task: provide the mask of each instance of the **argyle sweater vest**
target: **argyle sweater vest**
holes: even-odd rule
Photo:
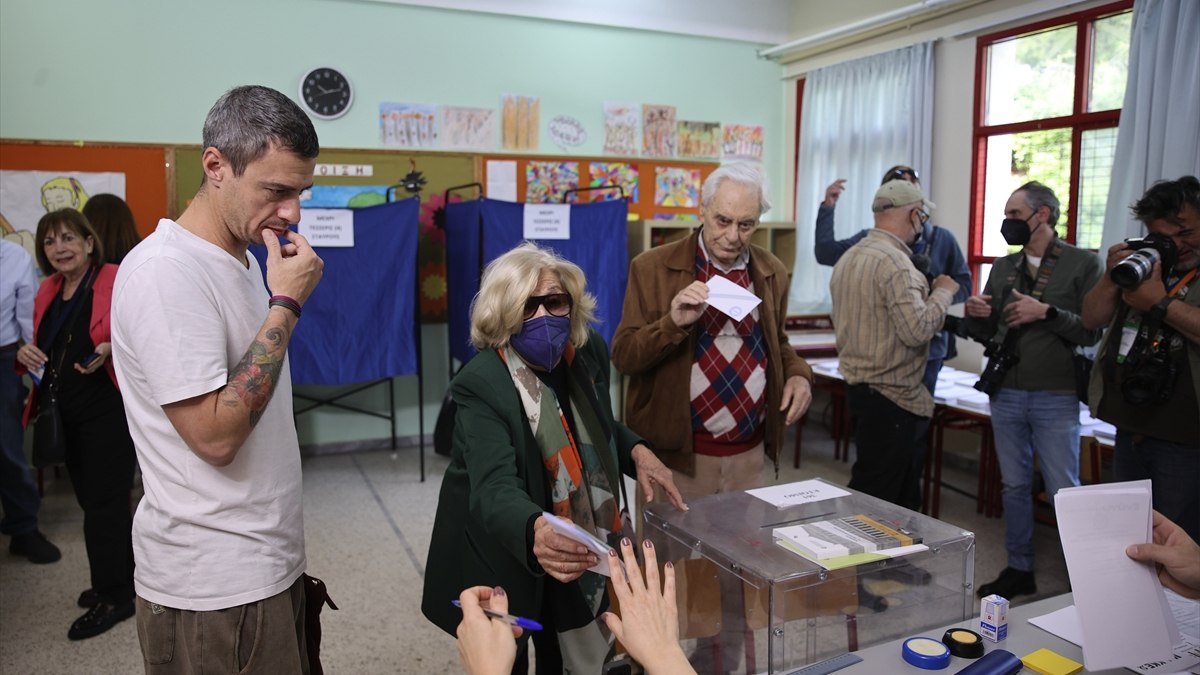
[[[709,305],[697,323],[697,334],[691,378],[691,409],[694,449],[698,455],[727,456],[747,451],[763,440],[765,421],[767,356],[763,333],[757,308],[739,322]],[[753,292],[748,268],[724,272],[712,265],[698,247],[696,259],[696,280],[705,281],[718,274]]]

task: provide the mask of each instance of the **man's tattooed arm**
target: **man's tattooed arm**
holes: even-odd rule
[[[275,326],[267,328],[252,344],[232,372],[220,398],[222,405],[233,408],[244,407],[248,410],[250,428],[255,427],[269,402],[278,383],[290,335],[284,327]]]
[[[265,323],[239,362],[230,372],[225,386],[206,394],[163,406],[164,411],[182,438],[196,455],[213,466],[225,466],[234,461],[249,435],[261,418],[278,386],[288,344],[296,323],[296,316],[285,309],[272,308]]]

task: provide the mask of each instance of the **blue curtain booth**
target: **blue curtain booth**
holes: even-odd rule
[[[470,304],[479,288],[481,267],[522,242],[525,204],[487,199],[451,203],[446,205],[448,324],[451,356],[464,363],[477,353],[469,343],[470,327]],[[588,289],[597,299],[597,331],[610,343],[620,320],[628,274],[627,223],[627,203],[623,200],[574,205],[570,207],[570,240],[537,240],[538,245],[551,249],[579,266],[585,274]]]
[[[343,385],[417,373],[416,338],[416,281],[419,199],[411,199],[353,210],[354,247],[315,247],[325,264],[322,280],[306,302],[288,349],[294,385]],[[249,247],[266,274],[266,249],[261,244]]]

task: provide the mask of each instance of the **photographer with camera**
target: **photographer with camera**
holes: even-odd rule
[[[1076,345],[1089,346],[1098,342],[1100,331],[1086,329],[1079,315],[1085,294],[1097,283],[1103,271],[1095,255],[1061,241],[1054,227],[1060,213],[1059,201],[1051,189],[1035,181],[1022,185],[1007,200],[1001,232],[1009,245],[1022,245],[1022,250],[995,260],[983,294],[968,298],[964,308],[968,333],[990,342],[989,361],[977,387],[989,394],[995,448],[1002,476],[1002,498],[1006,530],[1007,566],[996,580],[978,587],[980,597],[995,593],[1006,598],[1038,592],[1034,576],[1033,523],[1033,461],[1035,451],[1050,501],[1059,489],[1079,485],[1079,407],[1073,351]]]
[[[1181,526],[1194,539],[1200,539],[1200,493],[1197,488],[1200,471],[1200,283],[1197,272],[1200,262],[1200,180],[1186,175],[1176,181],[1157,181],[1132,207],[1133,215],[1148,228],[1148,235],[1111,246],[1107,255],[1107,273],[1084,299],[1083,324],[1091,329],[1108,325],[1093,371],[1089,394],[1093,415],[1115,425],[1114,480],[1152,480],[1154,508]]]
[[[913,510],[920,509],[919,475],[926,449],[923,439],[934,408],[932,394],[922,385],[931,338],[941,330],[947,309],[959,287],[951,277],[939,274],[930,284],[911,262],[911,247],[928,219],[933,204],[925,199],[918,185],[902,180],[890,180],[877,190],[872,206],[876,225],[836,263],[831,280],[832,313],[841,370],[848,386],[847,400],[856,421],[854,435],[857,452],[849,487]]]

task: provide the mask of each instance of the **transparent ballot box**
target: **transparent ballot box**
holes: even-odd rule
[[[660,502],[644,507],[644,537],[654,541],[660,562],[674,561],[681,640],[697,673],[785,673],[828,657],[972,617],[977,609],[973,598],[974,534],[896,505],[817,479],[819,486],[845,495],[799,505],[779,507],[742,491],[694,499],[686,513]],[[837,552],[813,553],[812,531],[821,540],[830,527],[861,531],[889,549],[906,545],[918,551],[890,558],[873,555],[854,557],[858,564],[830,570],[775,541],[781,533],[794,533],[812,559]],[[823,560],[830,567],[851,561],[837,556]]]

